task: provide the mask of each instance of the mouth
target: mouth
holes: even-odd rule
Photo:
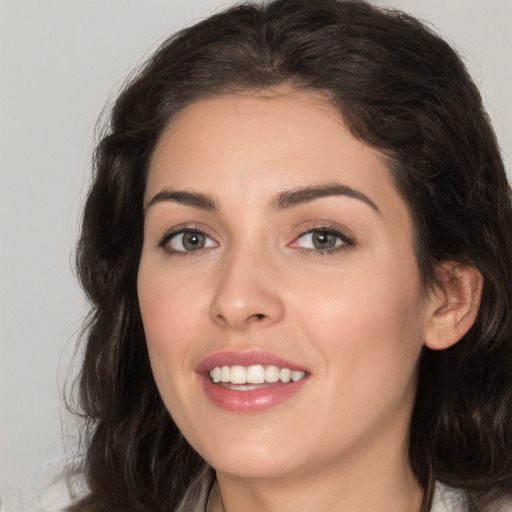
[[[311,373],[297,365],[271,354],[257,351],[249,352],[226,352],[218,353],[208,357],[200,363],[196,371],[200,378],[202,386],[210,402],[226,411],[242,413],[256,413],[269,409],[290,399],[302,389],[311,376]]]
[[[213,384],[217,384],[224,388],[239,391],[247,391],[264,388],[276,385],[288,384],[291,382],[298,382],[306,377],[306,372],[301,370],[292,370],[289,368],[281,368],[275,365],[264,366],[259,364],[246,367],[239,365],[227,366],[216,366],[209,371],[209,376]]]

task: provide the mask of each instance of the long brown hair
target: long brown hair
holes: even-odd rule
[[[429,510],[435,480],[466,490],[471,511],[484,511],[491,501],[512,492],[512,218],[509,186],[492,128],[483,109],[479,93],[454,49],[415,19],[400,12],[380,10],[362,1],[312,0],[278,0],[262,5],[247,4],[233,7],[169,38],[126,86],[112,108],[109,125],[95,152],[94,179],[85,208],[77,258],[78,274],[92,306],[84,331],[85,353],[79,386],[80,408],[87,422],[83,468],[90,492],[71,511],[173,511],[203,462],[181,435],[161,401],[151,373],[137,300],[136,281],[143,236],[143,198],[149,159],[163,128],[188,104],[206,96],[265,89],[285,83],[297,89],[320,90],[332,101],[355,137],[384,152],[398,188],[408,204],[415,223],[417,261],[427,288],[435,282],[434,264],[448,259],[476,266],[484,277],[482,304],[475,325],[461,341],[449,349],[437,352],[424,349],[421,357],[416,401],[410,428],[409,455],[412,468],[425,493],[422,511]]]

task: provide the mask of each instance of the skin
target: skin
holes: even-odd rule
[[[281,89],[273,94],[228,95],[199,101],[188,107],[163,133],[152,157],[145,198],[144,241],[138,277],[138,294],[152,368],[159,391],[176,424],[193,447],[215,468],[225,511],[419,511],[422,494],[407,461],[407,431],[414,399],[418,357],[428,337],[441,344],[439,316],[446,315],[441,294],[425,294],[413,249],[413,227],[410,212],[395,187],[383,156],[352,136],[337,113],[319,96]],[[311,375],[301,391],[284,403],[253,415],[219,409],[204,393],[195,369],[202,359],[221,350],[265,350],[307,368]],[[284,191],[336,183],[348,187],[369,200],[343,195],[331,195],[276,209],[276,197]],[[219,209],[215,211],[173,200],[154,200],[155,196],[169,190],[184,190],[209,196]],[[208,235],[204,249],[186,252],[179,234],[161,244],[170,229],[199,228]],[[348,236],[347,240],[336,239],[336,251],[324,253],[312,244],[308,231],[335,227]],[[217,490],[212,496],[211,510],[222,510]],[[459,336],[448,329],[451,344]]]

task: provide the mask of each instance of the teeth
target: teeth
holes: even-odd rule
[[[260,384],[264,382],[266,377],[266,372],[262,365],[254,365],[247,368],[246,373],[246,382],[253,384]]]
[[[304,378],[305,376],[305,372],[301,371],[293,371],[291,376],[292,380],[292,381],[296,382]]]
[[[264,376],[265,381],[271,383],[278,382],[280,377],[280,371],[278,367],[276,366],[268,366],[265,370],[265,378]]]
[[[280,370],[280,379],[283,383],[287,383],[291,381],[291,378],[292,372],[290,369],[284,368]]]
[[[219,367],[215,367],[211,372],[210,374],[213,382],[215,383],[219,383],[221,381],[222,369]]]
[[[296,382],[304,378],[306,374],[304,371],[293,371],[287,368],[282,368],[272,365],[265,367],[261,365],[253,365],[246,367],[238,365],[232,366],[214,367],[209,373],[211,378],[214,383],[229,383],[237,385],[253,384],[274,383],[280,381],[284,383]]]
[[[221,376],[220,378],[221,382],[225,383],[230,382],[230,367],[228,366],[223,366],[221,369]]]
[[[247,383],[247,374],[246,369],[242,366],[232,366],[230,372],[230,380],[232,384],[243,384]]]

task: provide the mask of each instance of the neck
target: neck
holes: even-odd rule
[[[210,499],[209,512],[236,512],[242,510],[246,512],[310,512],[314,510],[328,510],[334,512],[348,511],[361,512],[411,512],[420,510],[423,492],[412,473],[392,476],[388,474],[376,481],[373,474],[368,474],[356,484],[356,478],[342,478],[338,476],[335,483],[330,479],[320,478],[310,475],[294,479],[280,479],[243,481],[219,474]]]
[[[347,454],[343,461],[307,472],[297,472],[282,478],[242,478],[217,472],[217,482],[212,492],[210,512],[237,512],[241,510],[245,512],[310,512],[314,510],[328,510],[332,512],[406,512],[420,511],[423,491],[413,474],[407,459],[406,438],[402,442],[370,445],[364,454]]]

